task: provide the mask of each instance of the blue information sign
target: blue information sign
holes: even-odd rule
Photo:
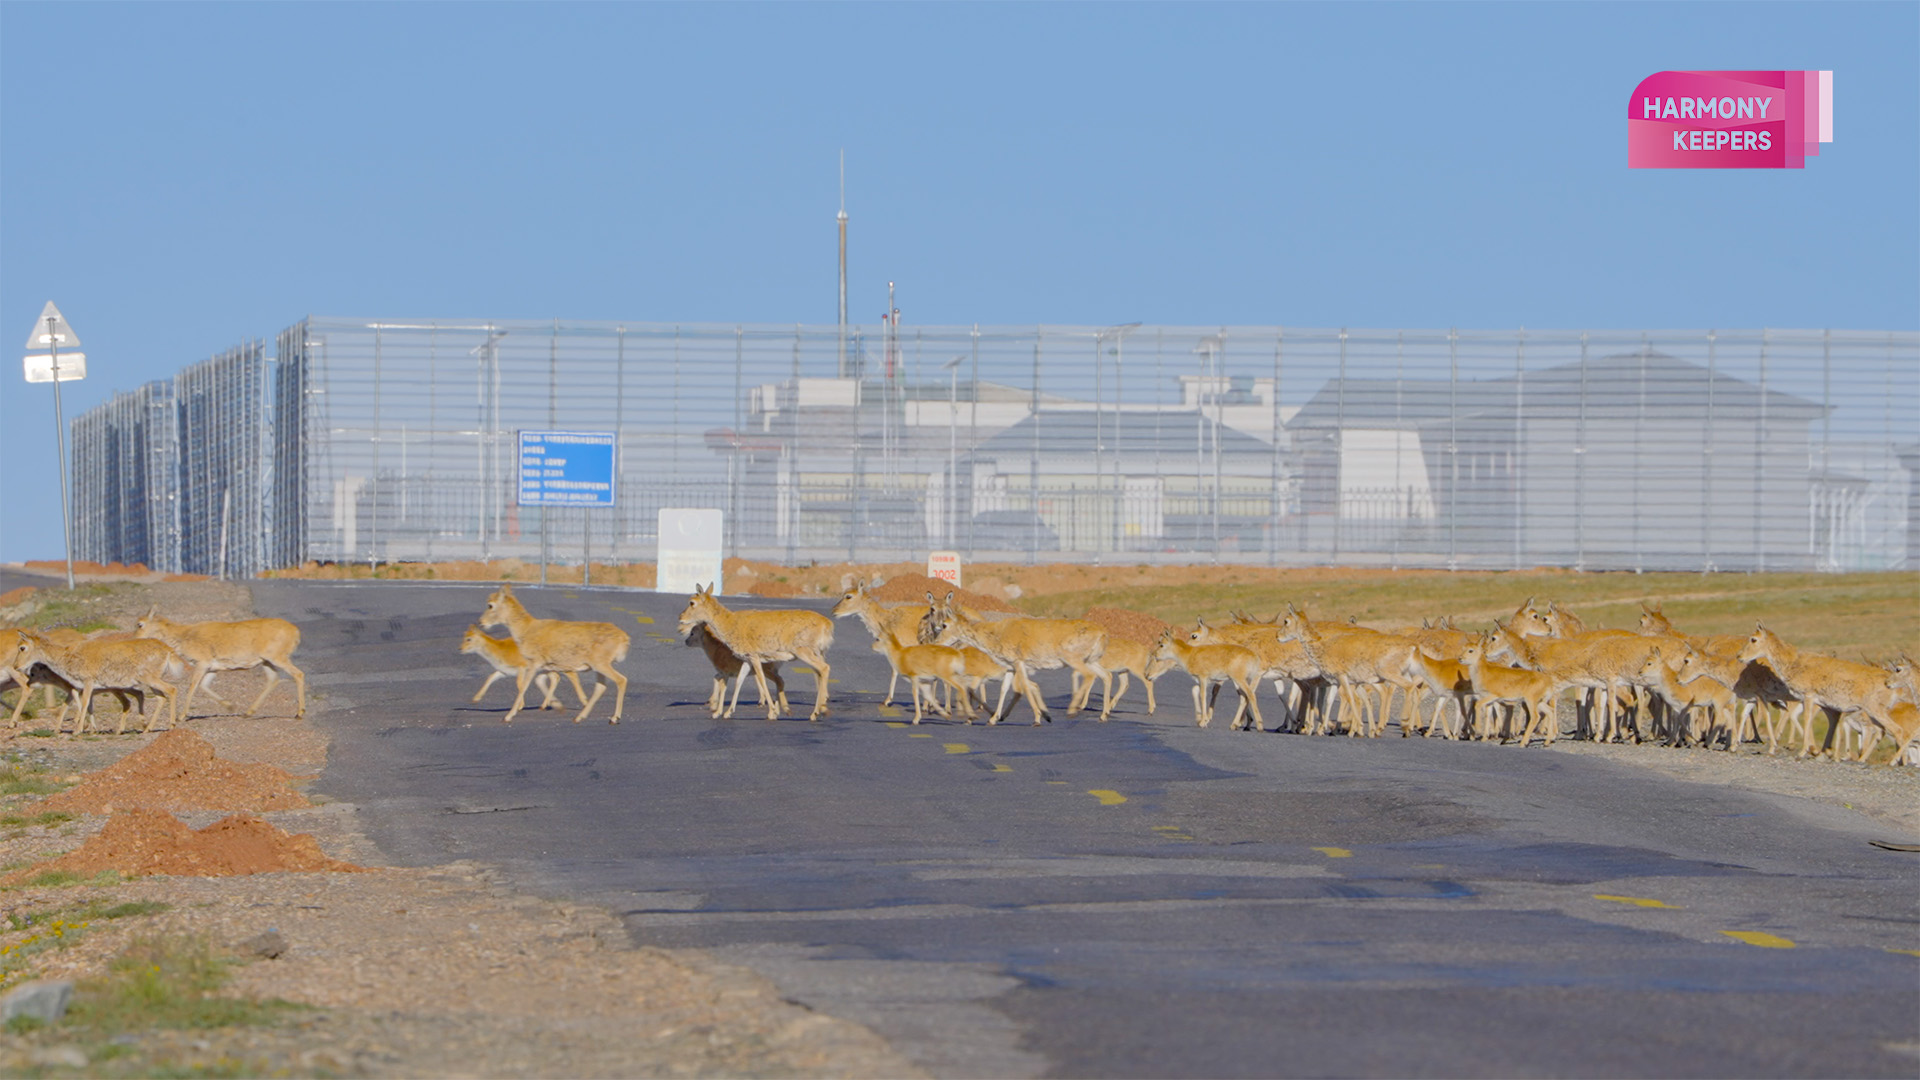
[[[610,432],[578,432],[520,431],[519,436],[519,473],[518,506],[541,506],[611,507],[615,505],[615,434]]]

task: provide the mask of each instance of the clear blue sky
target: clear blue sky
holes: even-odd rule
[[[847,152],[853,318],[873,322],[894,279],[907,323],[1260,324],[1513,328],[1920,327],[1920,4],[1157,5],[69,4],[0,2],[0,334],[17,347],[46,299],[57,301],[85,342],[91,378],[65,388],[67,416],[233,344],[316,314],[830,323],[835,315],[836,154]],[[1628,171],[1624,107],[1637,81],[1663,68],[1835,70],[1835,141],[1803,171]],[[0,560],[56,556],[60,549],[49,387],[22,383],[15,352],[0,380]]]

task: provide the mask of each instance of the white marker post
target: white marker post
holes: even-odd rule
[[[961,557],[958,552],[951,551],[931,552],[927,563],[927,577],[948,583],[955,589],[963,588],[962,582]]]
[[[24,377],[28,383],[49,382],[53,383],[56,420],[56,442],[66,561],[67,588],[71,591],[75,587],[71,543],[71,517],[69,509],[64,446],[64,423],[59,384],[64,381],[85,379],[85,353],[70,351],[66,357],[66,367],[62,368],[60,352],[62,346],[72,349],[80,344],[79,339],[52,301],[48,301],[25,344],[29,350],[45,348],[45,353],[29,353],[23,357]]]
[[[660,508],[657,519],[658,548],[655,592],[692,594],[697,586],[705,585],[717,592],[723,582],[723,555],[724,547],[723,512],[717,509]]]

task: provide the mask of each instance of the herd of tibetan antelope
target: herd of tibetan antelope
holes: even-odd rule
[[[1230,683],[1239,697],[1229,728],[1266,729],[1257,687],[1271,679],[1283,710],[1279,731],[1379,737],[1393,721],[1401,735],[1551,744],[1561,733],[1559,700],[1572,693],[1575,736],[1600,741],[1647,741],[1733,750],[1747,742],[1864,762],[1883,739],[1892,741],[1894,763],[1920,764],[1920,674],[1910,657],[1879,666],[1799,650],[1758,624],[1750,636],[1695,636],[1678,631],[1655,606],[1644,605],[1637,630],[1587,629],[1570,610],[1529,600],[1486,633],[1459,630],[1449,618],[1391,632],[1311,618],[1291,606],[1267,621],[1237,611],[1229,622],[1164,633],[1149,645],[1080,619],[986,616],[949,595],[914,603],[884,604],[856,582],[832,609],[832,616],[858,618],[892,668],[885,704],[905,677],[918,725],[928,711],[996,724],[1023,698],[1038,724],[1051,720],[1033,672],[1066,667],[1073,672],[1068,716],[1087,707],[1095,684],[1102,686],[1101,721],[1137,677],[1153,713],[1155,679],[1177,668],[1191,676],[1196,722],[1208,727],[1219,690]],[[305,675],[291,662],[300,631],[280,618],[179,624],[150,610],[132,630],[86,636],[70,631],[0,630],[0,687],[20,688],[10,721],[15,726],[35,687],[67,692],[54,726],[73,708],[76,732],[87,731],[95,692],[112,692],[123,705],[117,735],[136,709],[150,731],[163,698],[174,725],[189,714],[196,690],[231,708],[211,690],[214,673],[263,667],[268,681],[246,714],[256,713],[283,674],[293,679],[299,716],[306,712]],[[477,703],[496,680],[511,676],[518,689],[507,722],[524,710],[530,685],[543,691],[542,708],[556,708],[559,676],[569,679],[585,719],[613,683],[612,723],[621,718],[628,680],[615,666],[628,655],[629,635],[610,623],[535,618],[502,584],[463,639],[460,651],[480,656],[495,669],[471,699]],[[714,668],[707,708],[714,719],[733,716],[750,673],[769,720],[789,711],[781,665],[796,660],[814,671],[813,721],[827,714],[833,620],[810,610],[731,610],[708,589],[694,592],[678,621],[687,645],[700,647]],[[590,696],[579,678],[589,670],[598,676]],[[991,710],[986,688],[995,679],[1001,685]]]

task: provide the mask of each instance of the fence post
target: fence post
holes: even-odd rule
[[[1703,426],[1702,471],[1700,510],[1702,573],[1712,573],[1715,569],[1712,551],[1711,532],[1714,520],[1711,510],[1713,490],[1717,353],[1717,331],[1709,330],[1707,339],[1708,347],[1708,359],[1705,422]]]
[[[1457,350],[1458,334],[1457,327],[1448,330],[1450,368],[1449,373],[1449,432],[1447,449],[1449,462],[1448,519],[1448,570],[1458,570],[1457,547],[1457,513],[1460,496],[1459,485],[1458,434],[1458,408],[1457,404],[1458,378]]]
[[[1043,329],[1036,329],[1031,386],[1031,436],[1029,482],[1029,500],[1030,520],[1027,562],[1031,565],[1037,561],[1040,521],[1039,515],[1038,464],[1040,440],[1041,350],[1044,333]]]
[[[1580,573],[1585,571],[1584,532],[1586,433],[1587,386],[1589,350],[1589,332],[1582,331],[1580,339],[1580,371],[1578,407],[1574,453],[1574,516],[1575,570]]]
[[[1277,566],[1282,513],[1281,492],[1282,442],[1283,432],[1281,407],[1282,357],[1284,346],[1284,326],[1276,330],[1273,377],[1270,393],[1272,420],[1272,442],[1270,503],[1268,519],[1268,557],[1270,566]]]
[[[1525,445],[1525,370],[1524,363],[1525,331],[1523,326],[1517,333],[1514,417],[1514,444],[1508,464],[1509,480],[1513,519],[1513,570],[1522,569],[1526,510],[1524,491],[1522,457]]]

